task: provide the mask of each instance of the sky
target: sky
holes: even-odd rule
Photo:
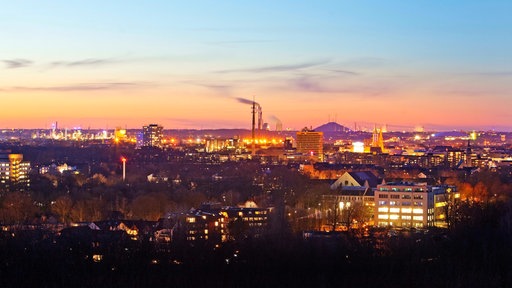
[[[388,130],[409,130],[419,127],[429,130],[485,130],[512,131],[512,1],[487,0],[411,1],[396,0],[320,1],[171,1],[0,1],[0,128],[49,128],[56,120],[60,127],[112,128],[117,127],[138,128],[150,123],[161,124],[166,129],[251,128],[251,105],[236,99],[256,100],[262,107],[264,121],[273,129],[279,121],[284,128],[297,129],[319,126],[330,121],[335,121],[350,128],[388,125]]]

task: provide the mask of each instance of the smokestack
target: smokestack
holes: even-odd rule
[[[258,130],[262,130],[263,121],[262,116],[262,109],[261,105],[258,104],[257,106],[258,108]]]
[[[245,104],[251,104],[252,106],[252,124],[251,128],[252,134],[252,155],[256,155],[255,142],[255,136],[256,124],[259,131],[260,129],[261,131],[263,122],[262,117],[262,110],[260,104],[259,104],[253,99],[252,101],[244,98],[236,97],[238,98],[234,98],[239,102]],[[258,123],[256,123],[256,113],[258,113]]]
[[[256,114],[255,108],[257,107],[255,107],[257,103],[254,101],[253,100],[252,107],[252,153],[253,157],[255,154],[255,112]]]

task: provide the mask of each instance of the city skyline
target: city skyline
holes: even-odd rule
[[[489,1],[451,1],[447,3],[404,3],[400,1],[373,1],[310,3],[260,1],[243,3],[231,1],[218,3],[196,0],[193,4],[182,1],[158,1],[148,4],[90,1],[79,4],[64,2],[52,5],[35,1],[5,3],[0,13],[0,35],[7,43],[0,48],[0,97],[4,108],[0,116],[0,128],[48,128],[57,120],[60,127],[120,127],[138,128],[151,123],[161,124],[166,129],[251,128],[251,106],[238,99],[256,100],[262,107],[264,120],[273,128],[278,120],[287,128],[316,127],[333,120],[350,128],[355,125],[388,125],[390,130],[411,130],[418,126],[431,130],[487,130],[512,131],[511,93],[512,61],[512,20],[508,15],[512,2],[493,0]]]

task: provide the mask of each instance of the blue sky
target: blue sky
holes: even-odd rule
[[[5,1],[0,12],[0,36],[3,40],[0,49],[0,97],[8,105],[18,105],[23,98],[24,109],[17,109],[0,115],[0,127],[42,128],[55,120],[70,126],[120,126],[139,127],[150,122],[162,123],[166,128],[232,128],[249,127],[250,109],[234,99],[238,97],[249,99],[253,97],[262,105],[265,120],[269,122],[279,119],[285,127],[296,129],[306,126],[317,126],[335,118],[339,123],[352,126],[354,122],[369,126],[376,124],[411,128],[422,126],[428,129],[487,129],[512,130],[510,107],[512,103],[512,16],[512,1],[481,1],[280,1],[152,1],[148,3],[127,1]]]

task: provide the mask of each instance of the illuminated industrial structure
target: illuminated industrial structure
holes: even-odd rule
[[[143,126],[142,141],[142,146],[147,147],[156,147],[161,148],[162,146],[163,134],[163,127],[157,124],[150,124],[146,126]]]
[[[323,152],[323,132],[317,132],[306,128],[301,131],[296,133],[296,138],[297,152],[299,153],[306,154],[315,160],[321,162],[323,162],[324,157]]]
[[[127,139],[127,133],[126,129],[124,129],[120,127],[116,127],[114,133],[114,138],[115,142],[123,141]]]
[[[16,188],[22,190],[27,189],[30,185],[30,180],[28,176],[30,168],[30,162],[26,161],[23,161],[23,154],[18,154],[6,153],[4,154],[0,154],[0,187],[6,189],[12,189]]]

